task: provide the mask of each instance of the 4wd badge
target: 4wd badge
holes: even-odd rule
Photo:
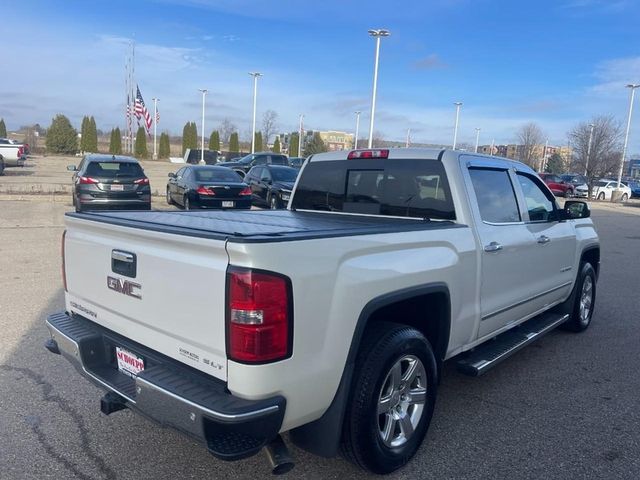
[[[121,279],[109,276],[107,276],[107,284],[108,288],[122,294],[138,299],[142,298],[140,291],[141,289],[141,285],[130,281],[125,279]]]

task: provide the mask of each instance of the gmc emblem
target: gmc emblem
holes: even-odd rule
[[[141,294],[137,291],[141,290],[141,285],[128,280],[107,276],[107,284],[108,288],[117,292],[138,299],[142,299]]]

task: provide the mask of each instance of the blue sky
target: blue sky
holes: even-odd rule
[[[68,0],[64,2],[24,0],[3,8],[3,24],[22,26],[3,38],[3,72],[0,82],[0,113],[10,128],[37,122],[47,126],[55,113],[66,113],[77,126],[84,114],[94,114],[99,127],[105,130],[124,123],[124,64],[128,40],[135,36],[137,47],[137,79],[148,106],[153,96],[160,97],[161,129],[179,134],[186,120],[200,122],[200,88],[208,88],[206,134],[226,117],[237,125],[242,137],[250,131],[252,80],[247,71],[264,72],[259,84],[258,119],[267,108],[277,111],[280,130],[296,130],[298,114],[305,113],[305,128],[354,131],[356,110],[361,110],[361,137],[367,133],[375,42],[367,35],[368,28],[388,28],[393,34],[382,42],[375,130],[387,139],[403,140],[409,127],[414,142],[447,143],[452,139],[455,101],[463,101],[458,141],[474,143],[475,127],[481,127],[481,143],[515,141],[517,128],[528,121],[538,122],[552,144],[566,144],[566,130],[594,115],[611,114],[625,123],[629,98],[625,83],[640,81],[640,10],[637,0],[560,0],[552,1],[428,0],[408,2],[325,0],[321,2],[225,0],[87,1]],[[640,152],[640,106],[631,130],[631,153]]]

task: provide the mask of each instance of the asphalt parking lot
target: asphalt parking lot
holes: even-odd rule
[[[595,206],[593,216],[602,240],[602,266],[592,327],[582,335],[555,331],[482,377],[473,379],[457,373],[452,364],[447,365],[430,431],[416,458],[406,467],[388,478],[434,479],[572,478],[640,479],[640,379],[637,365],[640,340],[640,298],[637,288],[640,269],[640,207]],[[0,478],[157,479],[270,478],[265,456],[259,455],[237,463],[225,463],[212,458],[205,449],[172,430],[165,430],[126,410],[107,417],[99,412],[100,391],[74,372],[63,358],[51,355],[42,346],[48,335],[43,320],[48,313],[63,310],[59,252],[64,212],[71,209],[70,202],[41,198],[19,201],[8,195],[0,199],[0,384]],[[363,473],[342,459],[320,459],[293,448],[297,464],[287,478],[366,478]]]

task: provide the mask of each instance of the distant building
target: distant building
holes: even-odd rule
[[[572,149],[567,146],[557,146],[540,144],[533,147],[533,156],[537,161],[537,165],[534,165],[534,169],[541,170],[548,159],[553,155],[557,153],[562,157],[566,168],[569,167],[572,154]],[[524,145],[514,144],[502,144],[500,145],[493,145],[493,151],[491,145],[482,145],[478,147],[478,152],[502,157],[514,160],[520,160],[523,156]]]
[[[353,148],[354,140],[354,135],[350,133],[337,131],[327,131],[305,130],[302,139],[302,150],[308,142],[311,141],[316,132],[318,133],[329,151],[333,151],[344,150]],[[290,155],[288,156],[297,156],[298,152],[289,152],[289,146],[291,133],[281,133],[278,135],[281,145],[281,151]]]

